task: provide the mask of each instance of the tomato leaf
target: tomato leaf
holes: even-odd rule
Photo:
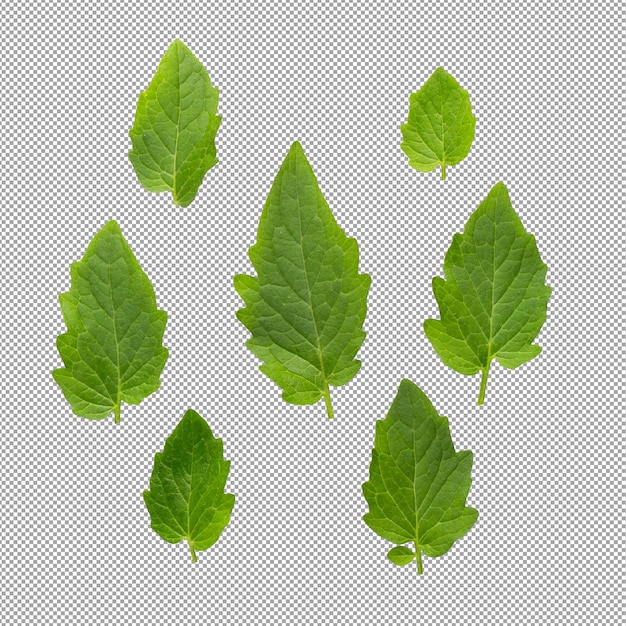
[[[338,225],[319,188],[316,178],[300,144],[296,142],[292,146],[276,177],[260,218],[256,243],[249,249],[249,257],[259,276],[237,275],[233,284],[247,306],[237,312],[237,317],[253,335],[247,342],[248,348],[265,363],[259,369],[283,389],[283,400],[296,404],[313,404],[324,398],[329,419],[334,416],[329,387],[343,385],[355,376],[362,364],[355,357],[365,337],[362,327],[366,313],[366,300],[370,284],[370,275],[358,273],[359,253],[356,239],[348,238]]]
[[[388,558],[397,565],[405,565],[416,559],[419,574],[423,574],[422,553],[430,557],[437,557],[446,553],[454,543],[468,532],[478,518],[478,511],[464,504],[471,485],[472,452],[468,451],[454,451],[447,418],[440,416],[424,393],[411,381],[404,379],[385,419],[377,421],[375,440],[369,471],[369,480],[361,486],[370,510],[363,517],[366,524],[381,537],[397,544],[412,542],[416,548],[414,553],[406,547],[396,547],[389,551]]]
[[[409,165],[415,169],[424,172],[429,172],[440,166],[442,179],[446,179],[446,167],[455,165],[462,161],[468,154],[474,139],[476,117],[473,116],[468,92],[460,87],[455,78],[439,66],[419,90],[411,95],[407,122],[401,126],[403,141],[400,146],[409,159]]]
[[[167,49],[149,86],[138,98],[134,123],[129,132],[133,147],[128,155],[140,182],[149,192],[172,191],[174,205],[187,206],[193,201],[207,171],[217,163],[215,138],[222,119],[217,114],[219,90],[214,87],[204,66],[180,40],[174,40]]]
[[[426,335],[444,363],[464,375],[482,374],[478,403],[483,404],[491,362],[495,358],[505,368],[515,368],[541,353],[541,347],[532,343],[545,321],[551,288],[545,285],[547,266],[541,261],[534,236],[527,233],[511,204],[507,189],[501,181],[495,185],[484,200],[470,217],[462,234],[456,234],[445,257],[443,269],[445,278],[435,277],[431,285],[440,310],[441,320],[427,319],[423,325]]]
[[[197,562],[196,551],[206,550],[215,543],[230,520],[235,499],[235,495],[225,493],[225,486],[230,468],[230,461],[224,460],[222,440],[214,437],[208,424],[196,411],[189,409],[166,441],[163,452],[156,452],[150,483],[150,489],[143,492],[143,498],[150,515],[152,529],[167,542],[174,544],[186,539],[193,562]]]
[[[168,356],[168,350],[161,345],[168,314],[157,308],[154,290],[147,275],[142,270],[116,222],[111,220],[94,236],[81,261],[71,264],[71,287],[69,292],[60,294],[59,301],[68,332],[57,336],[57,347],[65,367],[56,369],[52,373],[76,415],[94,420],[104,419],[113,412],[115,416],[115,423],[119,423],[122,402],[137,404],[160,387],[160,376]]]

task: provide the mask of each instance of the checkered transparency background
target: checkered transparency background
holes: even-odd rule
[[[295,2],[134,4],[101,1],[85,3],[8,3],[0,26],[1,168],[2,371],[1,375],[1,623],[142,624],[624,624],[624,422],[624,8],[620,2],[582,3],[322,2],[299,6]],[[234,316],[241,303],[231,284],[234,273],[252,271],[247,257],[266,195],[292,141],[300,140],[339,224],[360,243],[361,269],[372,276],[361,371],[351,383],[333,392],[337,420],[327,421],[322,405],[299,407],[286,404],[245,347],[247,332]],[[553,289],[539,357],[514,371],[493,367],[484,407],[475,406],[479,379],[464,377],[443,366],[422,333],[423,319],[439,316],[430,286],[455,232],[498,180],[504,181],[526,229],[535,235]],[[74,416],[49,372],[61,364],[54,339],[65,330],[57,296],[69,288],[69,264],[81,258],[92,236],[109,220],[116,218],[169,316],[164,343],[171,350],[159,390],[138,406],[123,406],[122,423],[90,422]],[[467,501],[481,512],[475,527],[442,558],[425,560],[425,575],[391,565],[384,556],[390,546],[365,526],[361,485],[367,478],[375,421],[384,417],[403,376],[419,384],[449,421],[456,447],[474,451],[473,485]],[[217,140],[219,164],[208,173],[193,205],[176,209],[167,194],[149,194],[139,185],[126,155],[137,96],[145,88],[173,38],[181,38],[205,65],[220,93],[221,128]],[[153,532],[142,498],[157,452],[189,406],[206,417],[232,461],[228,489],[237,495],[232,520],[217,543],[192,566],[185,544],[168,545]],[[468,159],[450,170],[447,182],[411,169],[399,147],[409,96],[441,64],[469,91],[477,119],[476,138]]]

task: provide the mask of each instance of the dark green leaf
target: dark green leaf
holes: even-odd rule
[[[196,551],[206,550],[216,542],[229,521],[236,496],[224,492],[231,462],[224,460],[222,440],[214,437],[208,423],[196,412],[190,408],[165,442],[164,451],[155,454],[154,465],[150,481],[150,489],[143,492],[144,500],[150,514],[152,529],[169,543],[178,543],[184,539],[187,541],[193,562],[197,561]]]

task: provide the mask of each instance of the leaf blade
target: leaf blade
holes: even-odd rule
[[[230,520],[235,500],[235,495],[225,493],[225,487],[230,469],[230,461],[224,460],[222,440],[214,436],[207,422],[194,409],[188,409],[166,441],[163,451],[155,453],[153,469],[150,480],[150,489],[143,492],[143,498],[150,515],[152,529],[168,543],[176,544],[183,540],[187,541],[193,562],[197,561],[196,552],[208,549],[215,544]]]
[[[133,146],[128,155],[139,181],[150,192],[171,191],[175,205],[188,206],[194,199],[207,171],[217,164],[215,138],[221,123],[221,116],[217,115],[219,91],[212,84],[206,69],[183,42],[176,39],[168,47],[148,88],[139,95],[134,122],[129,134]]]
[[[245,344],[263,363],[260,370],[282,388],[284,401],[297,404],[313,404],[324,398],[329,418],[334,415],[330,398],[330,385],[337,386],[347,383],[360,369],[360,361],[355,357],[365,337],[362,327],[366,313],[366,300],[371,280],[368,274],[358,274],[359,252],[356,240],[347,237],[337,223],[320,190],[314,173],[299,143],[295,141],[286,157],[272,186],[259,221],[256,243],[249,249],[249,256],[258,276],[235,275],[234,286],[246,306],[237,312],[237,317],[252,334]]]
[[[444,261],[444,279],[437,277],[433,278],[433,290],[440,312],[441,320],[429,319],[424,322],[424,330],[433,347],[446,365],[465,375],[482,374],[479,404],[483,402],[491,363],[494,358],[505,367],[514,368],[537,356],[541,350],[539,346],[532,344],[546,319],[551,288],[545,284],[547,267],[540,257],[534,236],[527,233],[511,204],[506,186],[499,181],[470,217],[462,234],[455,234]]]
[[[113,411],[118,424],[122,402],[137,404],[159,388],[161,374],[168,356],[168,350],[161,344],[167,320],[167,312],[157,309],[154,289],[124,237],[117,222],[109,221],[92,239],[81,261],[71,264],[71,291],[60,294],[59,299],[67,331],[57,337],[57,347],[65,367],[53,370],[53,376],[76,415],[95,420],[105,419]]]
[[[478,511],[464,504],[471,485],[472,452],[454,450],[447,419],[439,415],[425,394],[411,381],[403,379],[386,417],[376,423],[376,433],[368,479],[361,488],[370,509],[363,517],[366,524],[381,537],[396,544],[415,543],[415,554],[407,548],[395,548],[391,551],[398,561],[406,560],[411,553],[416,560],[421,574],[421,553],[434,557],[440,556],[449,550],[453,543],[468,532],[478,518]]]
[[[409,165],[418,171],[429,172],[440,166],[442,179],[446,179],[446,168],[460,163],[468,154],[474,139],[476,118],[473,116],[468,92],[460,87],[456,79],[445,70],[439,66],[418,91],[411,94],[408,118],[406,123],[401,125],[403,140],[400,147],[409,159]]]

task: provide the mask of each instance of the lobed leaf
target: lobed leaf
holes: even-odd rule
[[[197,561],[196,551],[206,550],[215,543],[230,520],[235,499],[235,495],[225,493],[225,486],[230,468],[230,461],[224,460],[222,440],[214,437],[209,425],[196,411],[189,409],[166,441],[163,452],[155,453],[154,465],[150,480],[150,489],[143,492],[143,498],[150,515],[152,529],[168,543],[178,543],[184,539],[187,541],[193,563]]]
[[[370,510],[363,517],[366,524],[381,537],[397,544],[412,542],[416,548],[414,553],[405,546],[393,548],[386,556],[397,565],[405,565],[416,559],[419,574],[423,574],[422,553],[433,558],[446,553],[456,541],[466,534],[476,521],[479,512],[464,504],[471,485],[472,452],[468,451],[454,451],[447,418],[440,416],[422,390],[409,380],[403,379],[386,417],[376,423],[376,434],[369,471],[369,480],[361,486]]]
[[[64,364],[63,368],[55,369],[52,373],[76,415],[94,420],[104,419],[113,412],[115,416],[115,423],[119,423],[122,402],[137,404],[160,387],[160,376],[168,356],[168,350],[161,345],[168,314],[157,308],[154,290],[148,278],[139,265],[116,221],[109,221],[94,237],[88,247],[82,260],[71,264],[71,287],[69,292],[60,294],[59,301],[68,332],[57,336],[57,347]]]
[[[362,328],[366,313],[366,300],[370,284],[370,275],[358,273],[359,253],[356,239],[348,238],[338,225],[319,188],[316,178],[300,144],[296,142],[292,146],[276,177],[260,218],[256,243],[249,249],[249,257],[259,277],[236,275],[233,284],[247,306],[237,312],[237,317],[252,334],[246,345],[263,363],[259,369],[283,389],[283,400],[296,404],[313,404],[324,398],[329,418],[334,417],[329,387],[344,385],[355,376],[362,364],[355,357],[366,335]]]
[[[423,172],[429,172],[440,166],[442,179],[446,179],[446,167],[456,165],[467,156],[474,140],[475,124],[476,120],[472,111],[468,92],[460,87],[455,78],[439,66],[419,90],[410,96],[410,103],[407,123],[401,125],[403,140],[401,147],[409,159],[409,166]]]
[[[133,147],[128,155],[140,182],[149,192],[172,191],[174,205],[188,206],[194,199],[207,171],[217,163],[215,139],[222,117],[217,115],[219,90],[213,86],[205,68],[181,40],[174,40],[167,49],[149,86],[138,98],[134,123],[129,132]]]
[[[483,404],[491,362],[494,358],[505,368],[515,368],[538,355],[542,347],[532,344],[545,321],[551,288],[545,285],[547,267],[541,260],[534,237],[527,233],[511,204],[507,189],[501,181],[495,185],[484,200],[470,217],[462,234],[456,234],[444,260],[444,279],[436,276],[433,280],[433,291],[439,307],[441,320],[427,319],[423,325],[426,335],[444,363],[464,375],[482,374],[478,403]]]

